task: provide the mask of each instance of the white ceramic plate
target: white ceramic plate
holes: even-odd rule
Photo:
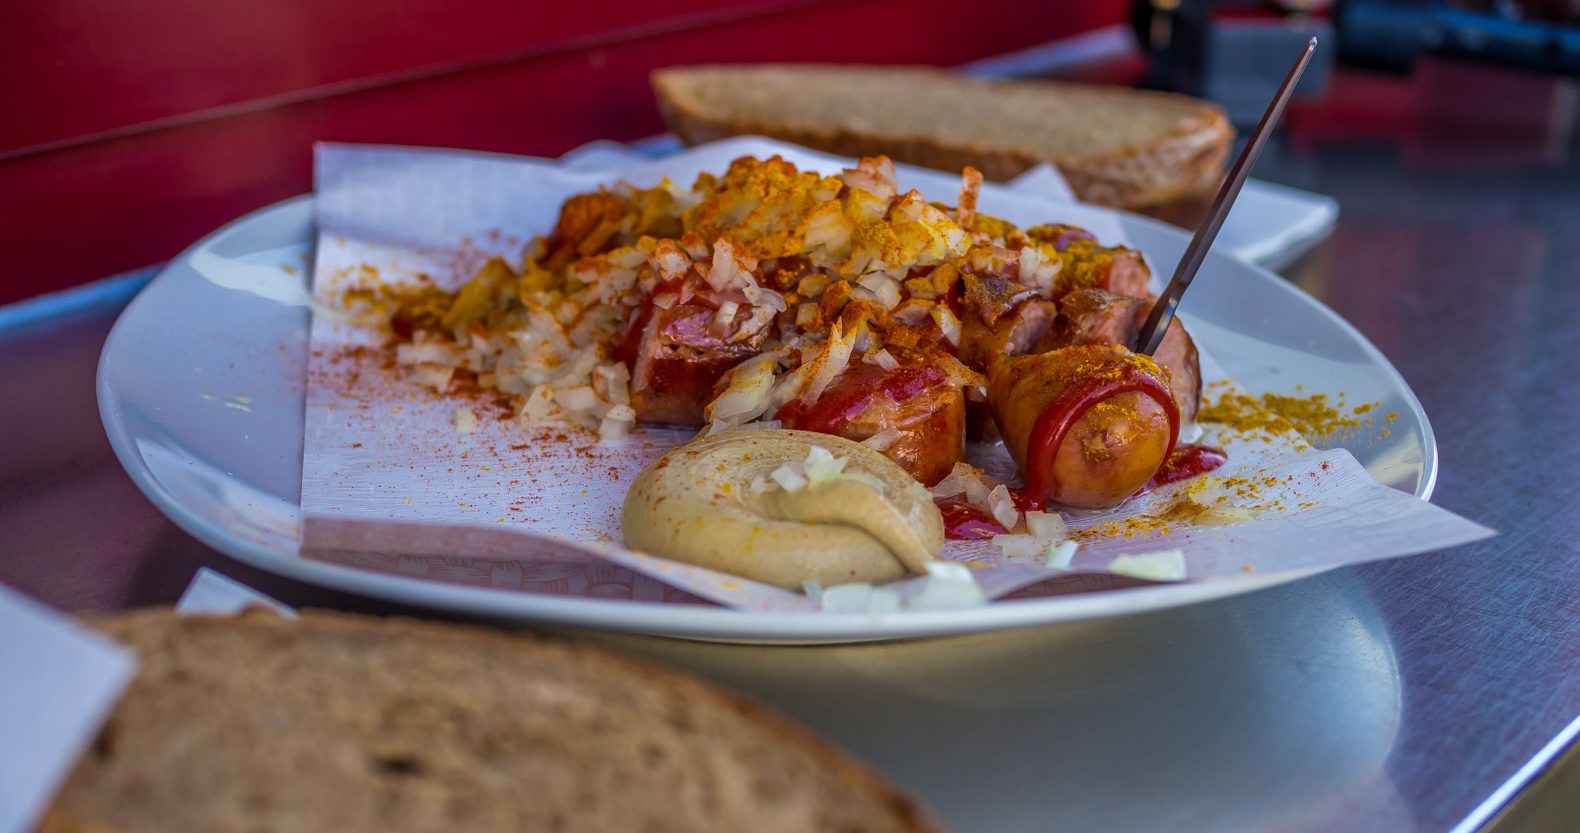
[[[300,581],[379,598],[474,616],[689,637],[748,641],[811,642],[941,635],[1112,616],[1211,600],[1289,581],[1306,574],[1271,575],[1202,584],[1161,585],[1010,601],[953,611],[905,611],[884,616],[740,612],[716,607],[594,599],[448,584],[302,559],[297,552],[308,312],[306,278],[313,237],[313,200],[304,196],[253,213],[210,235],[172,262],[126,309],[104,345],[97,382],[100,410],[111,444],[138,487],[178,525],[209,545],[248,564]],[[1379,351],[1337,315],[1272,273],[1233,258],[1212,255],[1195,282],[1183,316],[1196,339],[1242,384],[1253,390],[1290,390],[1298,382],[1312,392],[1347,393],[1351,401],[1381,401],[1382,410],[1401,414],[1387,438],[1355,437],[1347,447],[1380,482],[1422,497],[1429,496],[1436,474],[1435,441],[1415,395]],[[1173,265],[1189,241],[1181,232],[1142,217],[1120,216],[1129,238],[1155,265]]]

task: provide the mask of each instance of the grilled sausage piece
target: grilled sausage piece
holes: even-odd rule
[[[988,400],[1004,443],[1026,476],[1025,495],[1038,507],[1050,501],[1074,507],[1106,508],[1118,505],[1145,485],[1160,468],[1177,439],[1179,416],[1163,370],[1148,358],[1114,344],[1090,344],[998,361],[989,377]]]
[[[712,400],[717,382],[726,371],[757,352],[770,333],[767,327],[748,338],[733,343],[711,332],[717,310],[701,304],[687,303],[664,309],[647,303],[633,323],[615,357],[626,364],[631,373],[631,404],[639,421],[697,427],[705,423],[704,407]]]
[[[984,373],[999,357],[1023,355],[1036,349],[1054,324],[1057,309],[1053,302],[1039,296],[1035,289],[1000,277],[983,277],[967,273],[961,276],[958,307],[961,329],[958,357],[969,367]],[[966,407],[967,436],[973,440],[990,441],[997,437],[990,411],[983,402],[967,402]]]
[[[620,196],[604,191],[576,195],[565,201],[553,230],[544,241],[541,263],[546,269],[557,272],[579,259],[593,254],[605,248],[621,230],[629,213],[627,201]]]
[[[961,278],[960,309],[961,331],[958,356],[967,366],[983,372],[1000,356],[1016,356],[1032,351],[1053,325],[1057,310],[1052,302],[1039,297],[1035,289],[1000,278],[964,274]]]
[[[1079,242],[1095,242],[1096,238],[1092,233],[1081,227],[1067,224],[1042,224],[1026,229],[1025,234],[1034,241],[1052,244],[1056,250],[1062,254],[1073,244]]]
[[[853,364],[810,405],[794,400],[781,408],[776,417],[784,427],[837,435],[860,442],[890,428],[899,432],[899,437],[882,452],[923,484],[931,485],[944,478],[964,455],[964,397],[961,389],[949,383],[943,371],[928,365],[908,365],[889,370],[870,364]]]
[[[1095,289],[1084,289],[1068,293],[1058,303],[1059,315],[1037,348],[1040,352],[1081,344],[1116,344],[1132,347],[1155,299],[1120,295]],[[1170,385],[1184,420],[1192,420],[1199,406],[1201,381],[1198,353],[1193,341],[1177,317],[1171,323],[1153,359],[1168,372]]]
[[[1028,228],[1025,233],[1033,241],[1052,244],[1064,262],[1053,289],[1056,298],[1068,292],[1086,288],[1093,288],[1139,297],[1147,295],[1150,272],[1140,252],[1122,246],[1108,247],[1100,245],[1091,233],[1078,227],[1064,224],[1046,224]]]

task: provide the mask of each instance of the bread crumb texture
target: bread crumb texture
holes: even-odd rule
[[[162,609],[102,618],[95,626],[138,651],[142,667],[131,689],[76,768],[45,821],[45,832],[250,833],[257,831],[885,831],[935,830],[916,805],[850,758],[762,707],[676,674],[582,647],[473,627],[311,612],[295,623],[256,613],[233,619],[179,617]]]

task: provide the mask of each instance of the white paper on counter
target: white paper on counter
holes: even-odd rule
[[[347,349],[379,344],[382,336],[319,314],[312,323],[302,493],[304,552],[338,563],[448,582],[592,597],[692,603],[702,600],[758,609],[811,608],[807,598],[713,572],[626,552],[620,546],[620,510],[627,484],[666,449],[689,439],[689,432],[646,428],[621,441],[606,443],[575,429],[490,418],[492,404],[421,389],[374,356],[352,357]],[[834,174],[850,161],[763,139],[738,137],[658,160],[635,161],[621,171],[565,169],[550,162],[468,152],[336,145],[319,146],[316,164],[319,234],[314,291],[326,305],[371,274],[393,283],[424,272],[441,285],[459,285],[493,253],[515,258],[525,240],[550,228],[564,198],[622,178],[646,187],[665,175],[687,185],[700,171],[721,171],[737,156],[778,154],[800,167]],[[1252,503],[1266,509],[1253,521],[1233,526],[1097,537],[1084,543],[1074,567],[1099,572],[1117,555],[1183,548],[1191,580],[1207,580],[1332,566],[1423,552],[1484,537],[1490,531],[1374,481],[1345,451],[1315,454],[1298,438],[1260,439],[1227,434],[1218,438],[1232,459],[1219,476],[1252,475],[1277,481]],[[983,186],[981,209],[1022,225],[1065,221],[1086,227],[1107,244],[1124,242],[1122,227],[1108,212],[1030,198],[1001,187]],[[1040,559],[1008,560],[992,542],[950,542],[944,557],[1002,568],[976,571],[979,582],[997,596],[1066,572],[1042,569]],[[900,165],[900,185],[949,204],[957,197],[959,177]],[[1168,506],[1178,489],[1165,488],[1131,501],[1121,513],[1070,519],[1081,531]],[[474,434],[458,435],[450,422],[457,406],[473,408],[481,418]],[[1014,468],[1001,448],[978,449],[980,464],[1009,476]],[[1215,363],[1203,361],[1206,381],[1223,378]]]
[[[210,568],[202,567],[194,576],[175,606],[176,612],[181,615],[203,615],[226,616],[239,614],[250,608],[263,607],[274,611],[286,618],[295,619],[297,615],[295,609],[243,583]]]
[[[0,833],[29,833],[133,677],[137,663],[131,652],[68,617],[0,584],[0,716]]]
[[[1331,231],[1337,219],[1339,209],[1337,200],[1331,197],[1256,179],[1248,179],[1243,185],[1213,244],[1213,249],[1273,268],[1291,259]],[[1063,177],[1052,165],[1044,163],[1029,170],[1007,183],[1007,187],[1018,193],[1064,202],[1075,202],[1075,196]]]
[[[296,618],[295,611],[288,606],[246,585],[207,567],[202,567],[197,572],[175,606],[176,613],[183,615],[232,615],[240,613],[250,607],[262,607],[276,612],[286,618]]]

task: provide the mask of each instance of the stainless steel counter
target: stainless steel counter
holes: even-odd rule
[[[1350,319],[1391,358],[1418,393],[1435,425],[1443,461],[1435,501],[1504,532],[1489,543],[1339,571],[1233,600],[1126,619],[933,641],[826,648],[753,648],[578,633],[571,635],[676,665],[760,697],[824,732],[920,795],[956,830],[1448,831],[1475,828],[1564,743],[1580,719],[1580,504],[1571,481],[1580,464],[1580,167],[1559,153],[1515,165],[1419,142],[1409,155],[1391,142],[1335,141],[1271,148],[1256,175],[1336,195],[1343,212],[1334,236],[1288,270],[1290,278]],[[66,609],[104,609],[173,601],[198,565],[211,565],[295,604],[331,604],[381,612],[393,609],[263,576],[208,550],[163,520],[121,474],[100,432],[92,392],[93,359],[116,309],[112,304],[0,333],[0,385],[9,400],[0,421],[0,580]]]

